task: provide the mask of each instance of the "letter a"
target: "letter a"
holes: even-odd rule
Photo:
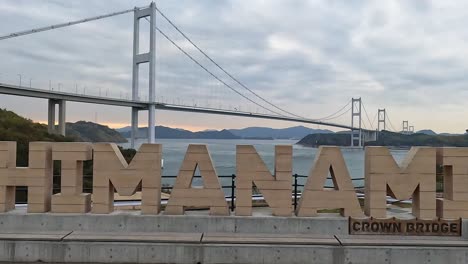
[[[318,209],[328,209],[337,208],[341,209],[341,215],[345,216],[360,217],[364,215],[358,201],[354,187],[352,184],[347,168],[339,147],[320,147],[316,155],[313,166],[310,172],[300,200],[297,212],[297,216],[316,216]],[[326,181],[329,172],[330,173],[334,184],[334,190],[326,190],[322,188]]]
[[[196,145],[190,144],[188,148],[175,183],[174,187],[165,210],[165,214],[180,215],[184,213],[185,207],[210,207],[210,215],[229,215],[229,211],[227,203],[218,178],[208,151],[206,145]],[[203,181],[203,188],[192,188],[191,185],[194,174],[198,165]]]

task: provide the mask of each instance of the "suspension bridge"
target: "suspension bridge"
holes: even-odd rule
[[[138,128],[139,111],[148,111],[148,143],[155,143],[156,110],[189,112],[255,118],[296,122],[332,127],[350,130],[351,146],[362,146],[365,141],[376,139],[378,131],[387,129],[387,123],[393,131],[397,131],[389,119],[385,109],[378,109],[372,122],[361,98],[353,98],[337,111],[324,117],[318,118],[310,118],[293,113],[267,99],[249,87],[224,68],[198,45],[156,6],[154,2],[147,7],[139,7],[63,23],[8,34],[0,37],[0,41],[72,26],[83,23],[104,19],[129,13],[134,13],[133,23],[132,84],[131,99],[126,96],[112,96],[107,92],[103,94],[100,90],[98,95],[86,94],[85,90],[79,90],[77,84],[74,92],[60,91],[60,85],[54,91],[49,82],[49,87],[33,87],[30,80],[29,87],[22,84],[22,75],[18,74],[20,84],[0,83],[0,94],[48,99],[48,124],[49,132],[65,135],[66,101],[127,107],[131,108],[131,146],[134,147]],[[248,111],[238,108],[214,107],[209,105],[205,106],[175,102],[169,102],[162,97],[157,97],[156,76],[156,36],[164,40],[187,59],[190,63],[196,67],[219,86],[215,87],[227,91],[248,105],[257,109],[256,111]],[[156,14],[165,20],[176,33],[198,53],[204,60],[200,60],[166,33],[156,22]],[[148,23],[150,27],[149,34],[149,47],[147,52],[140,52],[140,21]],[[140,66],[148,64],[148,87],[147,95],[143,98],[140,93]],[[351,117],[351,122],[347,124],[332,121],[349,113]],[[404,121],[403,130],[409,132],[408,121]],[[58,104],[58,128],[56,128],[56,108]],[[377,129],[373,126],[377,117]],[[209,67],[214,67],[217,71],[213,71]]]

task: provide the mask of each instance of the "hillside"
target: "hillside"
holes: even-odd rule
[[[407,135],[403,134],[386,131],[381,131],[377,141],[366,142],[365,145],[370,146],[391,146],[400,147],[423,146],[432,146],[436,147],[443,146],[466,147],[468,146],[468,135],[451,136],[437,135],[429,135],[420,133],[416,133]],[[350,146],[350,134],[336,134],[312,134],[305,137],[296,143],[305,146],[316,147],[321,145]]]
[[[94,142],[116,142],[114,143],[128,142],[118,132],[106,126],[90,122],[80,121],[73,123],[68,122],[66,125],[66,137],[54,134],[49,134],[45,124],[36,123],[29,119],[22,117],[11,111],[4,109],[0,109],[0,140],[5,141],[29,142],[32,141],[54,141],[52,142],[67,141]]]
[[[436,135],[438,134],[433,131],[434,130],[427,129],[423,129],[425,130],[420,130],[415,133],[430,135]]]
[[[76,123],[67,123],[67,132],[70,136],[64,136],[53,134],[49,134],[46,125],[33,122],[32,120],[22,117],[11,111],[0,109],[0,141],[17,141],[17,166],[23,167],[28,166],[28,157],[29,141],[36,141],[60,142],[83,141],[99,142],[103,141],[122,142],[122,137],[115,131],[105,126],[89,122],[80,121]],[[88,176],[84,181],[84,187],[88,189],[92,188],[92,176],[93,170],[92,165],[92,161],[88,161],[84,163],[83,173]],[[16,202],[22,203],[26,202],[26,192],[22,189],[16,189]],[[137,152],[132,149],[123,149],[119,147],[124,157],[129,162]],[[59,178],[54,178],[54,193],[58,192],[60,186],[60,182]],[[59,163],[54,163],[54,175],[61,175]]]
[[[350,136],[349,134],[339,133],[331,133],[329,134],[310,134],[300,140],[300,141],[296,143],[303,146],[313,147],[317,147],[322,145],[327,146],[349,146],[351,142],[350,140]]]
[[[418,133],[411,134],[407,135],[385,131],[381,132],[377,141],[369,142],[365,145],[397,146],[403,147],[418,146],[432,146],[437,147],[441,146],[464,147],[468,147],[468,135],[449,136],[445,135],[430,135]]]
[[[263,138],[286,139],[299,139],[305,137],[306,135],[313,134],[321,133],[325,134],[330,133],[334,133],[329,130],[317,129],[313,129],[302,126],[296,126],[294,127],[285,128],[281,129],[277,129],[265,127],[249,127],[241,129],[228,129],[231,133],[242,138]]]
[[[66,135],[67,135],[76,139],[76,141],[91,142],[109,142],[122,143],[127,141],[121,134],[107,126],[102,125],[91,122],[79,121],[75,123],[66,123]]]
[[[60,135],[50,134],[47,131],[47,126],[43,124],[35,123],[31,120],[22,117],[11,111],[0,109],[0,141],[17,141],[17,147],[18,157],[17,164],[20,166],[27,166],[27,158],[28,146],[30,141],[48,141],[57,142],[74,141],[75,139],[71,137],[65,137]]]
[[[11,111],[4,109],[0,109],[0,141],[15,141],[19,142],[40,141],[73,141],[73,139],[69,137],[65,137],[60,135],[50,134],[47,131],[47,126],[43,124],[35,123],[31,120],[22,117]]]

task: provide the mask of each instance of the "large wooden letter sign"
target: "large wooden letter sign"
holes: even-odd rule
[[[393,158],[387,147],[367,147],[365,151],[365,211],[366,215],[378,218],[386,218],[386,197],[387,193],[394,198],[402,200],[412,197],[413,203],[412,211],[413,215],[419,218],[431,219],[436,217],[436,195],[435,191],[436,181],[436,149],[425,147],[412,147],[400,168]]]
[[[52,151],[51,144],[47,142],[31,142],[29,145],[29,167],[16,167],[16,142],[0,142],[0,211],[5,212],[14,209],[15,205],[15,194],[16,186],[28,186],[28,212],[40,213],[49,211],[52,192]]]
[[[116,144],[107,144],[94,144],[94,151],[93,176],[93,202],[92,213],[109,213],[113,211],[114,193],[114,187],[118,194],[126,196],[133,195],[141,183],[142,188],[142,214],[158,214],[160,209],[161,166],[161,144],[143,144],[129,165],[122,155]]]
[[[91,194],[87,193],[82,193],[83,189],[83,161],[92,159],[92,145],[89,143],[68,143],[54,143],[52,149],[52,160],[61,160],[61,193],[52,196],[52,212],[61,213],[85,213],[91,211]]]
[[[341,215],[346,216],[359,217],[364,215],[359,204],[354,187],[351,181],[346,165],[339,147],[320,147],[318,150],[300,201],[297,212],[297,216],[317,216],[317,209],[328,209],[337,208],[341,209]],[[324,190],[323,187],[330,172],[334,185],[334,190]]]
[[[437,161],[439,165],[443,165],[444,189],[444,199],[437,199],[437,213],[438,217],[449,218],[468,218],[468,148],[442,148],[437,150]]]
[[[165,210],[165,214],[172,214],[177,215],[184,214],[185,207],[210,207],[210,215],[229,215],[229,209],[223,191],[221,190],[220,183],[215,170],[213,166],[211,158],[205,145],[198,145],[190,144],[188,148],[175,183],[174,187]],[[198,166],[203,182],[203,188],[199,188],[191,187],[193,176]]]
[[[249,145],[238,145],[236,149],[236,168],[237,172],[236,183],[236,215],[248,216],[252,214],[252,184],[254,183],[263,195],[266,203],[271,207],[273,215],[284,216],[290,216],[292,213],[292,186],[291,182],[292,168],[292,146],[275,146],[275,172],[273,176],[258,154],[253,146]]]

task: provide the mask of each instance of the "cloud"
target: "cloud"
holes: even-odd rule
[[[313,118],[333,113],[353,97],[362,97],[370,116],[376,114],[378,108],[386,108],[395,124],[408,119],[417,129],[428,128],[441,131],[461,132],[466,126],[454,120],[441,122],[443,116],[458,116],[467,112],[463,107],[467,92],[468,53],[466,49],[468,34],[465,29],[468,4],[463,1],[337,1],[267,1],[257,0],[247,1],[181,0],[177,1],[159,1],[157,6],[194,41],[221,65],[249,87],[280,106],[293,112]],[[48,88],[49,79],[55,87],[60,82],[66,90],[73,91],[86,89],[89,94],[107,91],[114,97],[127,96],[131,90],[131,78],[133,15],[129,14],[62,29],[1,41],[0,82],[18,83],[18,72],[27,80],[31,77],[33,86]],[[169,102],[180,102],[202,106],[249,109],[254,112],[259,108],[228,89],[195,64],[159,34],[157,38],[157,99]],[[149,4],[147,1],[113,1],[111,5],[103,1],[19,1],[8,0],[0,2],[3,24],[0,34],[97,15]],[[234,124],[227,118],[196,115],[188,119],[186,115],[163,112],[157,122],[185,124],[190,126],[241,127],[253,123],[242,118]],[[158,15],[158,27],[183,48],[225,82],[234,87],[242,89],[206,59],[166,22]],[[25,106],[21,98],[13,98],[4,104],[10,108],[25,107],[31,118],[44,120],[37,112],[35,103]],[[130,115],[122,115],[126,110],[113,111],[102,110],[107,122],[126,123]],[[147,96],[147,68],[141,66],[141,98]],[[148,25],[142,20],[141,43],[148,40]],[[69,117],[72,121],[81,118],[79,109],[72,106]],[[271,121],[262,121],[261,125],[282,126],[287,124]],[[432,120],[426,113],[427,108],[438,113]],[[335,122],[350,123],[350,117],[346,115]],[[243,90],[243,94],[252,98],[251,94]]]

